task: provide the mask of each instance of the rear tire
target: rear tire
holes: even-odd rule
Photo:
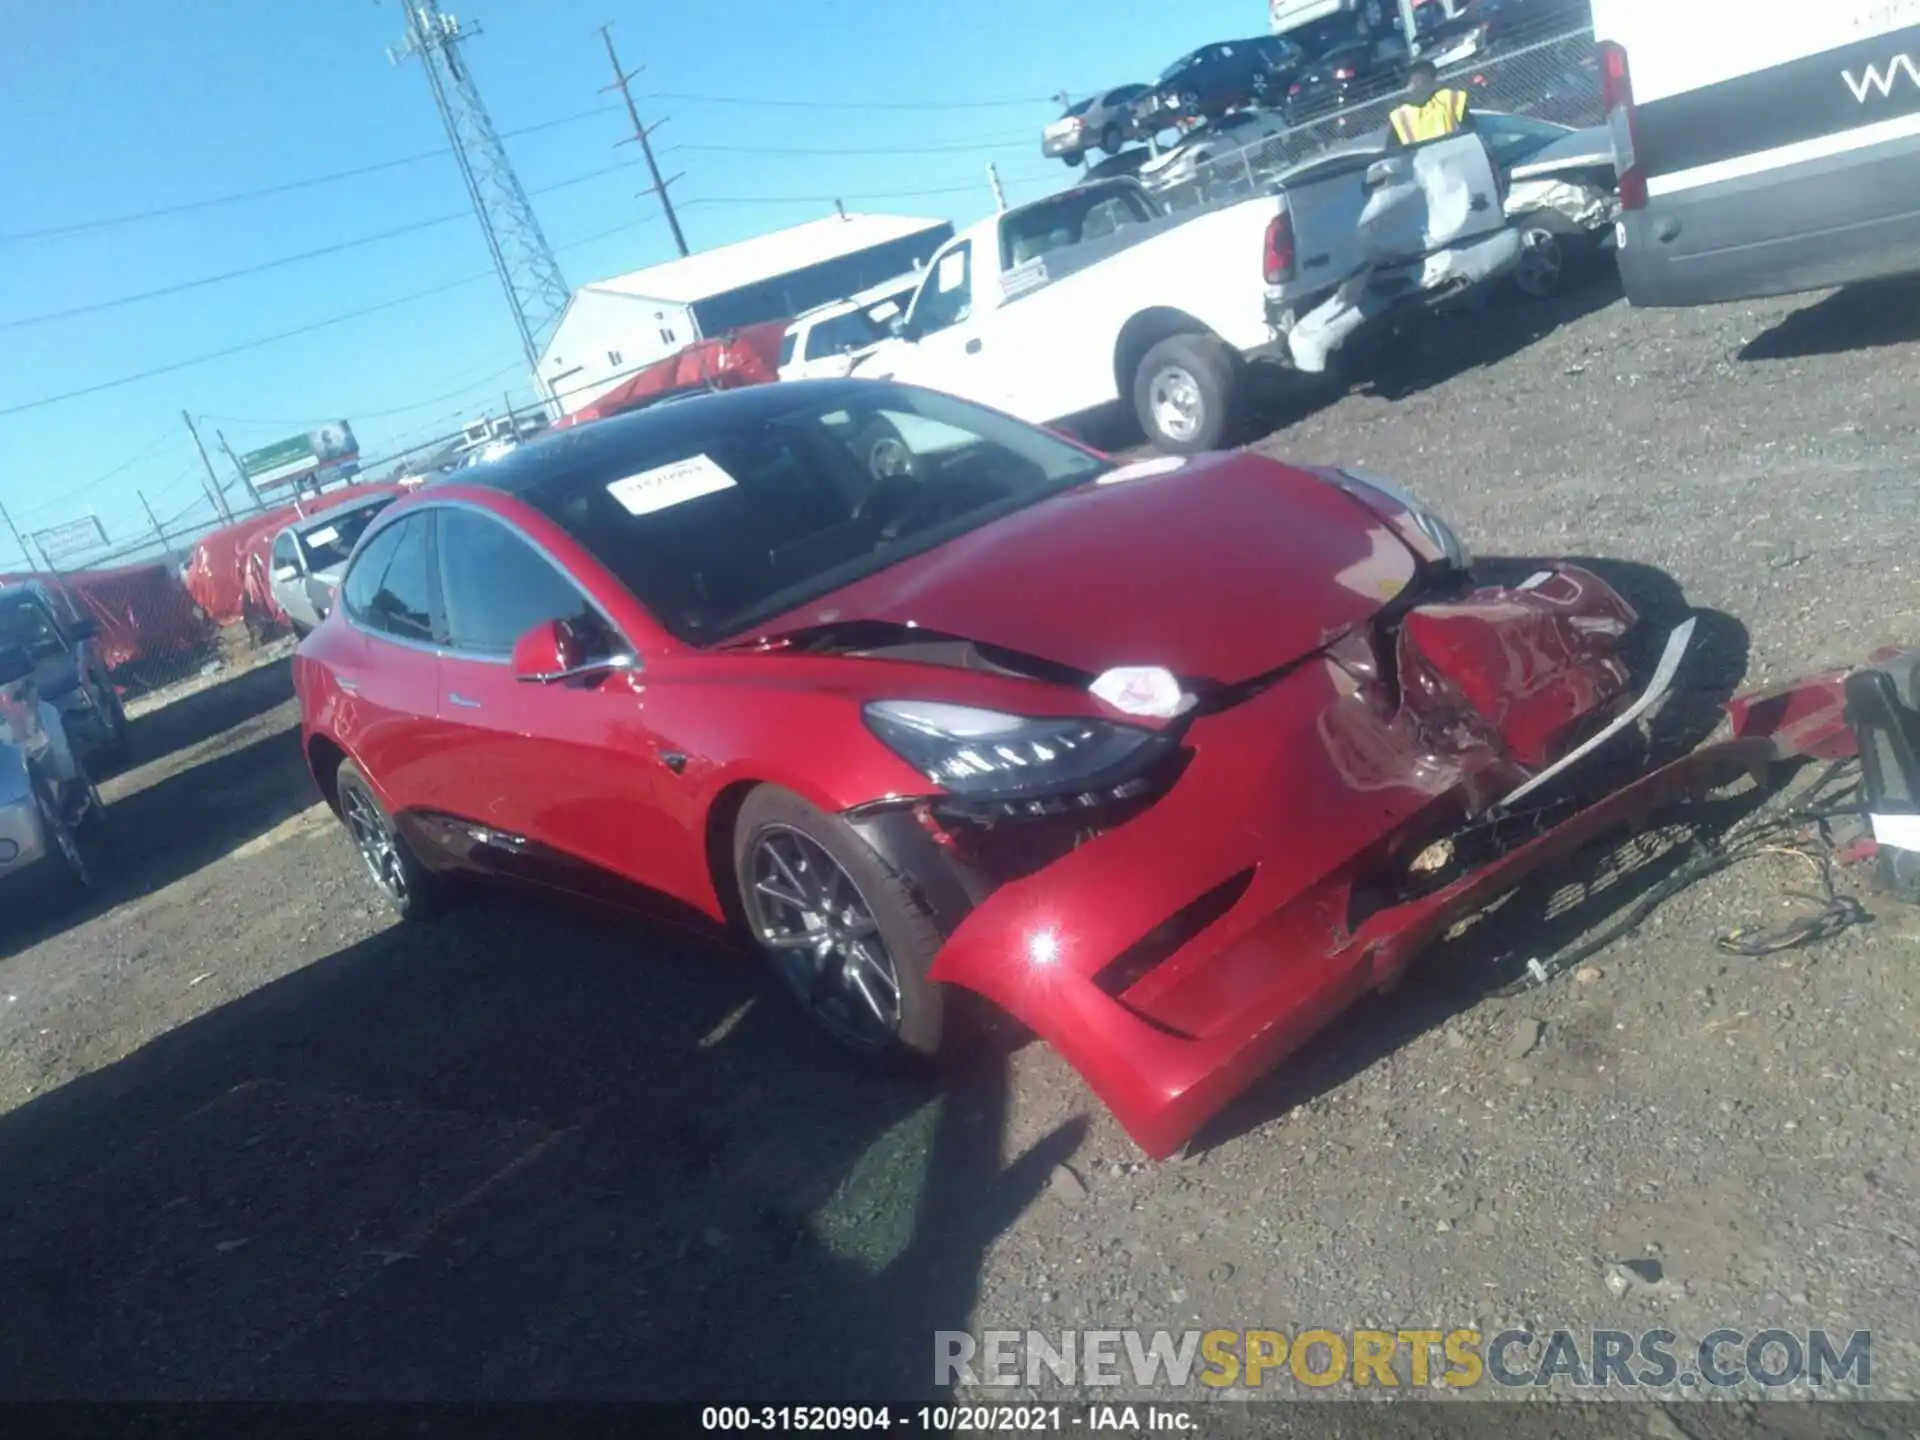
[[[1578,286],[1596,248],[1591,234],[1558,211],[1540,210],[1523,215],[1512,222],[1522,237],[1522,256],[1513,273],[1513,287],[1528,299],[1549,300]]]
[[[341,761],[334,779],[342,822],[377,892],[400,919],[408,921],[430,920],[447,910],[451,896],[448,882],[426,869],[398,829],[357,764],[350,759]]]
[[[1161,341],[1149,349],[1134,372],[1133,387],[1134,410],[1147,439],[1165,453],[1190,456],[1220,447],[1227,432],[1239,383],[1236,358],[1218,338],[1204,334],[1180,334]]]
[[[733,843],[734,873],[749,935],[806,1014],[842,1049],[867,1063],[884,1066],[945,1063],[963,1050],[972,1033],[963,995],[926,979],[943,937],[902,878],[893,873],[847,823],[779,787],[763,786],[748,796],[736,820]]]

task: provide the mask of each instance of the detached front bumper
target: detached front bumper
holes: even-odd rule
[[[1152,807],[1030,876],[991,893],[955,927],[930,976],[982,993],[1056,1047],[1150,1156],[1160,1159],[1366,991],[1390,983],[1420,948],[1457,919],[1512,887],[1526,873],[1647,812],[1687,787],[1758,765],[1772,744],[1746,739],[1651,774],[1519,845],[1460,872],[1420,877],[1418,858],[1590,737],[1631,698],[1614,643],[1635,615],[1596,575],[1565,565],[1516,590],[1488,589],[1409,612],[1396,632],[1398,702],[1383,701],[1384,658],[1351,637],[1253,698],[1194,722],[1187,768]]]
[[[1284,296],[1270,293],[1267,306],[1268,325],[1283,336],[1291,365],[1306,373],[1326,372],[1333,354],[1364,334],[1456,299],[1512,270],[1521,256],[1521,236],[1512,228],[1503,228],[1472,242],[1450,247],[1404,264],[1375,268],[1354,277],[1304,314],[1296,314]]]

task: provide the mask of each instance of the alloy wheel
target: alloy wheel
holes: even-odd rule
[[[756,837],[748,855],[752,927],[758,942],[771,953],[780,976],[819,1024],[843,1044],[859,1050],[880,1050],[894,1039],[901,1021],[901,990],[897,970],[869,906],[852,877],[818,842],[797,829],[771,826]]]
[[[1198,381],[1189,371],[1177,366],[1167,366],[1156,372],[1150,381],[1148,394],[1149,406],[1156,427],[1167,438],[1177,443],[1189,442],[1198,434],[1205,419],[1205,407]]]
[[[1515,274],[1515,283],[1528,295],[1545,298],[1558,292],[1564,275],[1565,261],[1559,238],[1551,231],[1541,228],[1532,228],[1522,232],[1520,258]]]
[[[355,845],[374,883],[396,902],[404,902],[407,897],[407,883],[396,838],[391,823],[370,796],[356,787],[343,786],[341,797],[343,818]]]

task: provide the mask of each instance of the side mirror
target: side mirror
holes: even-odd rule
[[[273,579],[277,581],[291,581],[299,578],[299,571],[297,567],[292,565],[277,566],[273,571]]]
[[[517,679],[525,683],[549,685],[577,679],[595,678],[637,668],[636,656],[623,653],[590,658],[577,628],[566,620],[551,620],[534,627],[516,643],[512,656],[512,668]]]
[[[67,627],[70,635],[75,642],[90,640],[96,638],[98,634],[98,628],[96,622],[90,618],[79,618]]]
[[[896,313],[888,318],[886,324],[888,331],[893,337],[902,339],[906,338],[906,328],[907,322],[906,315],[902,313]]]

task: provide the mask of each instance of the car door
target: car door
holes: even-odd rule
[[[432,562],[432,513],[415,510],[375,533],[355,557],[342,583],[341,602],[349,625],[326,650],[328,668],[341,693],[334,733],[363,768],[412,839],[419,812],[429,809],[436,799],[427,788],[435,742],[440,623],[437,587]]]
[[[906,337],[913,343],[899,370],[899,379],[988,405],[1004,405],[1006,398],[1005,359],[995,354],[980,321],[976,299],[973,241],[963,239],[939,255],[906,320]]]
[[[288,529],[280,533],[273,542],[270,557],[270,587],[274,598],[288,618],[297,625],[310,629],[317,625],[317,617],[308,601],[304,564],[295,535]]]
[[[470,822],[471,860],[507,876],[619,903],[648,904],[663,847],[672,840],[658,812],[656,776],[665,769],[645,720],[643,679],[635,669],[547,684],[519,680],[510,661],[515,642],[544,621],[569,620],[577,634],[594,636],[591,659],[633,654],[631,646],[560,565],[505,519],[476,507],[449,505],[438,508],[436,541],[449,644],[441,662],[438,704],[444,744],[434,763],[453,812]]]

